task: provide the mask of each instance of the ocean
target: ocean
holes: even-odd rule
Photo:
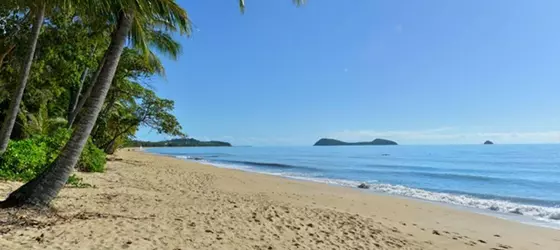
[[[401,146],[352,146],[302,147],[219,147],[197,148],[149,148],[148,152],[167,155],[191,161],[197,161],[221,167],[268,174],[296,179],[357,188],[362,182],[370,185],[370,189],[364,191],[407,197],[456,206],[483,213],[534,224],[560,228],[560,145],[499,145]]]

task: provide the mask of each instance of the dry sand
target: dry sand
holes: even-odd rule
[[[256,249],[484,249],[488,250],[525,249],[537,250],[560,249],[560,231],[521,224],[483,215],[466,212],[430,203],[387,196],[367,194],[359,190],[291,180],[270,176],[218,168],[140,152],[121,151],[108,165],[107,172],[102,174],[79,174],[87,183],[94,184],[96,188],[65,188],[54,202],[57,213],[36,214],[20,210],[0,210],[0,249]],[[3,182],[0,186],[0,195],[4,197],[21,183]]]

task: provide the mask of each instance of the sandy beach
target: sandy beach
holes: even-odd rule
[[[140,152],[123,150],[110,158],[106,173],[92,174],[78,173],[85,182],[96,186],[92,188],[65,188],[53,204],[55,211],[38,214],[20,210],[0,210],[0,249],[297,249],[484,249],[489,250],[528,249],[546,250],[560,249],[560,230],[537,227],[424,202],[388,196],[369,194],[357,189],[345,188],[214,167],[167,157]],[[22,183],[0,182],[0,194],[3,198]]]

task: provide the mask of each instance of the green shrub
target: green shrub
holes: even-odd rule
[[[79,161],[76,167],[79,171],[88,172],[104,172],[105,170],[106,158],[106,154],[100,149],[96,147],[89,138],[88,141],[83,151]]]
[[[55,160],[62,148],[70,138],[71,134],[70,130],[66,129],[59,129],[48,136],[42,135],[19,141],[10,141],[6,152],[0,158],[0,179],[27,181],[33,178],[38,174],[50,163]],[[104,152],[96,147],[89,138],[76,167],[79,171],[90,172],[103,172],[105,169],[106,157]]]
[[[68,185],[71,187],[80,188],[82,188],[95,187],[90,184],[83,182],[83,178],[79,177],[74,174],[72,174],[69,178],[67,182],[67,186]]]
[[[52,134],[39,136],[32,138],[39,143],[44,143],[47,148],[47,157],[49,162],[54,161],[63,147],[70,138],[71,134],[70,130],[62,128],[53,132]]]
[[[76,167],[79,171],[88,172],[104,172],[106,160],[106,156],[103,151],[97,148],[90,139],[88,139],[78,163],[77,163]],[[62,148],[71,137],[71,131],[68,129],[58,129],[50,136],[42,136],[41,140],[44,142],[51,151],[49,153],[49,158],[51,161],[54,160]]]
[[[30,139],[18,141],[10,141],[7,149],[0,159],[0,178],[12,180],[27,181],[33,178],[43,170],[48,163],[47,159],[48,149],[44,143],[34,141]]]

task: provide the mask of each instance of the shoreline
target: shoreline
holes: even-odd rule
[[[432,200],[419,197],[409,196],[381,191],[372,189],[361,189],[357,188],[358,182],[355,185],[334,183],[338,180],[326,179],[321,179],[321,181],[317,179],[303,178],[298,176],[282,175],[272,173],[264,171],[255,171],[238,167],[234,165],[222,164],[215,163],[210,161],[186,158],[177,157],[173,155],[163,154],[155,152],[151,152],[144,147],[141,152],[148,154],[182,160],[187,162],[205,165],[218,168],[235,170],[250,173],[262,174],[291,180],[315,183],[337,187],[348,188],[360,191],[366,194],[394,197],[419,202],[424,202],[453,209],[489,216],[500,219],[511,221],[528,225],[542,227],[551,229],[560,230],[560,224],[550,220],[540,220],[530,215],[527,216],[513,212],[509,212],[493,211],[488,209],[446,202],[438,200]],[[521,206],[537,206],[530,204],[526,204],[512,203]],[[433,193],[448,195],[457,195],[459,194],[454,194],[439,192],[435,192]],[[494,200],[492,201],[507,202],[510,202],[506,200]],[[428,192],[434,192],[415,188],[411,189],[420,190]],[[326,182],[326,180],[331,180],[334,182]],[[348,180],[343,180],[349,182],[355,182]],[[481,198],[475,197],[477,199]]]
[[[43,249],[47,247],[69,249],[83,248],[108,249],[120,248],[149,249],[350,249],[556,249],[560,242],[560,234],[558,230],[524,224],[490,216],[392,195],[378,195],[360,190],[232,169],[222,168],[146,152],[121,150],[108,164],[106,173],[77,173],[84,181],[98,187],[81,189],[65,188],[53,204],[61,216],[95,213],[99,215],[90,217],[53,223],[42,227],[14,227],[0,237],[0,249]],[[0,182],[0,195],[4,196],[21,184]]]

